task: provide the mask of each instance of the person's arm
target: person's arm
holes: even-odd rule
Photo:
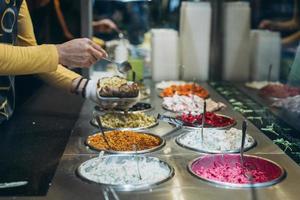
[[[58,61],[58,56],[56,48],[54,45],[47,45],[28,47],[20,47],[12,46],[4,44],[0,44],[0,75],[18,75],[33,74],[54,71],[57,69]]]
[[[57,69],[58,62],[59,58],[56,47],[53,45],[46,45],[31,47],[24,47],[12,46],[4,44],[0,44],[0,75],[19,75],[40,73],[54,71]],[[23,46],[36,45],[33,31],[32,26],[26,18],[25,16],[29,14],[27,8],[26,2],[24,0],[23,2],[20,15],[18,19],[18,28],[22,29],[26,29],[26,27],[30,27],[25,31],[23,31],[23,34],[19,35],[17,39],[17,45]]]
[[[265,29],[269,29],[275,31],[288,31],[298,29],[300,25],[299,20],[299,4],[298,0],[294,0],[294,5],[293,18],[287,21],[280,21],[262,20],[263,21],[259,24],[259,28]]]
[[[293,19],[286,21],[282,21],[284,22],[278,21],[264,20],[259,24],[259,28],[264,29],[268,29],[274,31],[288,31],[297,29],[299,26],[298,22],[297,22],[296,18],[293,18]]]
[[[82,76],[78,74],[60,65],[59,65],[56,71],[47,73],[42,73],[38,75],[42,80],[49,84],[58,88],[60,88],[69,92],[74,93],[76,85],[76,84],[73,83],[75,79],[76,79]]]
[[[58,64],[58,63],[62,63],[68,66],[74,64],[76,64],[84,66],[88,66],[92,64],[102,57],[106,57],[106,52],[98,46],[94,44],[91,40],[87,39],[78,39],[67,42],[61,45],[57,45],[55,51],[57,56],[49,57],[51,56],[45,58],[37,56],[37,61],[32,61],[32,65],[23,65],[23,69],[31,72],[32,73],[38,73],[41,78],[52,85],[56,86],[70,92],[73,90],[72,85],[74,80],[80,77],[80,75]],[[35,48],[42,53],[47,54],[51,49],[46,48],[41,50],[41,46],[34,46],[37,44],[35,38],[31,21],[30,15],[25,1],[23,1],[18,19],[18,32],[17,45],[26,46],[26,47],[14,47],[17,48],[22,48],[26,49]],[[30,69],[34,66],[36,66],[36,62],[40,62],[42,67],[48,70],[41,71],[37,71],[37,69]],[[49,69],[49,66],[46,60],[55,60],[55,64],[54,69]],[[29,52],[27,60],[34,60],[36,52]],[[20,58],[20,62],[24,62],[24,58]],[[52,47],[56,47],[53,45],[49,45]],[[32,45],[33,47],[27,47]]]
[[[300,40],[300,31],[299,31],[295,33],[293,33],[293,34],[286,37],[282,39],[282,45],[287,45],[291,44]]]
[[[120,31],[117,25],[111,20],[107,18],[108,19],[104,19],[95,21],[92,22],[93,29],[95,33],[101,32],[105,33],[109,33],[113,31],[120,32]]]
[[[60,6],[60,1],[58,0],[54,0],[54,5],[56,14],[60,25],[64,33],[64,35],[66,38],[66,39],[70,40],[74,38],[73,34],[70,32],[65,20],[65,19]]]
[[[50,84],[64,89],[68,91],[71,91],[72,85],[72,81],[78,77],[80,77],[80,75],[67,69],[60,65],[58,65],[58,56],[54,57],[49,57],[45,59],[48,60],[56,60],[55,64],[55,68],[52,70],[40,72],[38,70],[37,73],[40,73],[39,77],[45,81]],[[27,47],[29,46],[33,46],[37,45],[30,16],[27,6],[26,1],[23,1],[20,11],[18,21],[18,32],[17,45],[23,46],[27,46],[25,49],[33,47]],[[49,67],[49,66],[47,62],[41,62],[41,64],[45,67]],[[24,69],[25,68],[27,68],[36,65],[25,65]],[[37,55],[35,53],[31,53],[31,56]],[[36,73],[36,69],[32,70]],[[48,49],[45,50],[48,51]],[[42,52],[44,51],[39,51]],[[42,56],[41,59],[43,58]],[[32,60],[34,59],[29,59]]]
[[[108,56],[104,50],[89,39],[85,38],[77,39],[58,45],[44,45],[36,46],[36,41],[34,35],[30,17],[25,0],[23,1],[18,18],[18,34],[16,45],[20,46],[11,46],[7,44],[0,44],[0,75],[19,75],[43,73],[55,71],[57,69],[58,63],[68,66],[88,67],[103,57]]]

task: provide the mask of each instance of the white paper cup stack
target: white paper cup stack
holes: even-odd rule
[[[271,81],[278,81],[279,77],[280,64],[281,42],[280,36],[279,32],[273,32],[265,30],[251,30],[251,54],[250,75],[252,81],[266,81],[268,78],[269,66],[272,65],[271,77]]]
[[[179,71],[178,38],[178,32],[172,29],[152,29],[151,31],[152,37],[151,41],[152,49],[151,55],[152,71],[152,78],[154,81],[171,80],[177,80],[179,77]]]
[[[223,77],[224,80],[233,81],[246,81],[249,79],[250,67],[249,69],[250,55],[250,49],[249,45],[250,37],[250,7],[248,2],[230,2],[224,4],[224,45],[223,58],[224,60]]]
[[[183,67],[183,74],[182,78],[186,80],[192,80],[195,79],[204,81],[208,80],[209,74],[209,66],[210,44],[211,22],[211,7],[210,3],[206,2],[182,2],[180,18],[180,38],[181,56],[181,60]]]

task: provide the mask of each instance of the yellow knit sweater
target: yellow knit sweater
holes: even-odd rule
[[[5,44],[0,44],[0,75],[17,75],[36,74],[44,80],[52,85],[62,88],[68,91],[72,90],[71,89],[72,81],[80,75],[58,64],[58,53],[56,47],[53,45],[37,45],[30,16],[27,5],[25,0],[24,0],[21,6],[18,18],[18,33],[17,42],[16,46],[13,46]]]

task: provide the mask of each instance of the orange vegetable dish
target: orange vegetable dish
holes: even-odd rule
[[[161,97],[170,97],[176,94],[184,96],[189,96],[187,95],[193,94],[205,99],[206,97],[207,99],[209,95],[208,91],[199,85],[198,84],[190,83],[191,84],[177,85],[173,85],[169,87],[164,89],[160,94]]]
[[[160,139],[154,136],[148,134],[135,132],[131,131],[109,131],[104,133],[108,142],[112,150],[117,151],[133,151],[134,144],[135,145],[137,150],[142,150],[151,149],[155,147],[160,145]],[[87,138],[87,144],[94,149],[99,150],[105,150],[109,149],[109,148],[103,137],[100,133],[92,135]]]

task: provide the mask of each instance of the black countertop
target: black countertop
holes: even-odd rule
[[[13,117],[7,122],[0,125],[0,182],[4,182],[21,181],[25,180],[29,183],[25,186],[9,189],[0,189],[0,196],[38,196],[46,194],[58,164],[62,155],[79,113],[83,102],[82,98],[71,95],[64,92],[48,86],[42,86],[28,99],[21,106],[17,107]]]

